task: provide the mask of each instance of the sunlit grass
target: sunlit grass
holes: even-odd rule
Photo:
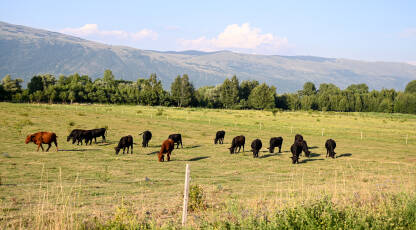
[[[0,141],[2,147],[0,158],[0,226],[12,226],[19,228],[32,224],[54,228],[72,228],[96,217],[101,220],[112,219],[116,213],[123,213],[122,204],[139,220],[152,220],[156,225],[180,221],[185,164],[191,164],[191,182],[200,185],[205,191],[209,215],[216,216],[233,202],[256,209],[260,203],[271,210],[284,207],[291,207],[303,202],[320,199],[325,196],[330,196],[332,201],[341,206],[350,204],[352,198],[366,202],[381,194],[415,193],[416,184],[416,116],[399,114],[315,112],[276,112],[266,111],[191,109],[159,107],[103,105],[45,105],[0,103]],[[99,127],[108,127],[107,143],[79,146],[66,142],[66,137],[73,128],[93,129]],[[23,143],[26,135],[38,131],[52,131],[57,133],[60,152],[36,152],[36,145]],[[182,133],[184,147],[173,151],[171,162],[158,163],[156,154],[162,141],[173,133]],[[309,159],[302,157],[299,165],[291,165],[289,149],[296,133],[303,134],[314,156]],[[134,154],[116,155],[113,148],[121,137],[129,134],[134,137]],[[228,150],[232,137],[238,135],[246,135],[245,153],[230,155]],[[269,139],[275,136],[283,136],[283,154],[266,152]],[[337,141],[337,159],[326,159],[324,144],[329,137]],[[250,149],[251,141],[259,137],[264,142],[259,159],[253,159]],[[139,133],[151,129],[153,136],[148,148],[142,148]],[[226,130],[225,145],[213,145],[216,130]],[[197,219],[190,218],[191,222],[198,223]]]

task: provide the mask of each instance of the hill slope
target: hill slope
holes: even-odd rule
[[[163,83],[168,88],[176,75],[185,73],[189,75],[195,86],[214,85],[222,82],[226,77],[230,77],[235,74],[240,79],[254,79],[275,85],[279,92],[284,92],[297,90],[307,81],[311,81],[317,84],[322,83],[334,83],[342,88],[354,83],[367,83],[370,88],[379,89],[383,87],[390,88],[403,89],[410,80],[416,79],[416,66],[402,63],[376,62],[367,62],[342,59],[325,58],[308,56],[278,56],[243,54],[226,51],[212,52],[187,51],[181,52],[163,52],[143,50],[121,46],[112,46],[90,41],[59,33],[0,22],[0,77],[10,73],[13,77],[21,77],[27,82],[34,74],[43,73],[61,74],[68,75],[76,72],[88,75],[93,78],[101,77],[105,69],[111,69],[116,77],[128,80],[134,80],[139,77],[146,77],[155,72]]]

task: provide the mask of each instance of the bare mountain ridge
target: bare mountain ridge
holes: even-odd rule
[[[42,73],[61,74],[67,75],[75,73],[86,74],[94,79],[102,76],[105,69],[111,69],[116,77],[128,80],[135,80],[139,77],[146,78],[153,72],[162,80],[164,86],[168,88],[175,77],[179,74],[187,73],[196,87],[219,84],[226,78],[237,75],[240,80],[253,79],[275,85],[279,92],[288,92],[300,89],[306,81],[311,81],[318,85],[322,83],[333,83],[342,88],[351,84],[366,83],[371,89],[392,88],[402,90],[409,81],[416,79],[416,66],[404,63],[382,62],[370,62],[342,59],[307,56],[289,56],[244,54],[227,51],[208,52],[194,51],[184,51],[180,52],[170,51],[163,52],[159,51],[142,50],[124,46],[113,46],[90,41],[60,33],[0,22],[0,77],[10,73],[13,77],[23,78],[27,83],[33,75]]]

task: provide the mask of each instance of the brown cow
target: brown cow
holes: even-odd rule
[[[163,162],[164,160],[164,155],[166,152],[167,156],[167,161],[170,161],[170,157],[172,150],[173,152],[174,146],[174,141],[171,139],[166,139],[162,144],[161,149],[158,155],[158,158],[159,162]]]
[[[39,132],[27,136],[25,143],[27,144],[30,142],[34,142],[34,144],[38,145],[37,151],[39,151],[39,148],[41,148],[43,152],[44,150],[42,144],[48,144],[48,147],[46,151],[47,153],[51,146],[52,141],[55,144],[56,148],[57,152],[58,151],[57,138],[56,134],[52,132]]]

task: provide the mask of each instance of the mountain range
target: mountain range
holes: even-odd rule
[[[165,88],[169,88],[171,83],[177,75],[188,74],[195,87],[220,84],[226,79],[236,75],[240,80],[253,79],[276,86],[278,92],[292,92],[300,89],[305,82],[309,81],[314,82],[317,86],[321,83],[333,83],[339,87],[344,88],[351,84],[366,83],[371,89],[392,88],[403,90],[409,81],[416,79],[416,66],[404,63],[384,62],[372,62],[344,59],[307,56],[290,56],[246,54],[227,51],[208,52],[194,51],[177,52],[173,51],[164,52],[103,44],[60,33],[18,25],[0,22],[0,77],[10,74],[14,78],[23,78],[27,84],[33,75],[45,73],[70,75],[76,73],[89,75],[93,79],[101,77],[106,69],[111,69],[117,79],[134,80],[138,78],[146,78],[152,73],[156,73],[161,80]]]

